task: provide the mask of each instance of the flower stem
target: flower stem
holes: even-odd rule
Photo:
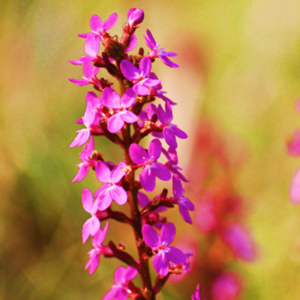
[[[131,219],[133,220],[132,226],[134,231],[136,243],[138,251],[139,258],[140,270],[139,270],[143,286],[144,296],[147,300],[155,300],[155,295],[153,291],[150,274],[149,267],[148,259],[145,255],[146,251],[146,246],[143,241],[142,230],[142,220],[140,212],[138,205],[138,199],[137,197],[138,191],[135,184],[135,172],[133,169],[127,177],[130,185],[130,189],[128,193],[128,202],[130,206]],[[130,129],[130,125],[128,124],[123,130],[124,146],[124,150],[125,160],[127,165],[131,165],[133,164],[129,154],[129,149],[131,142]]]

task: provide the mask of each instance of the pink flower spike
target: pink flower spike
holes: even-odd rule
[[[93,202],[93,199],[92,194],[89,189],[85,188],[82,192],[82,201],[83,207],[85,211],[91,214],[91,218],[87,220],[84,224],[82,228],[82,240],[84,244],[87,240],[89,236],[94,236],[100,228],[100,222],[96,215],[95,215],[97,211],[98,207],[98,205],[97,201]]]

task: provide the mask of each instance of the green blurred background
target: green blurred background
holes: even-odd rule
[[[98,184],[92,173],[83,181],[75,184],[70,183],[77,171],[79,148],[73,149],[68,148],[78,128],[74,121],[82,116],[85,106],[84,97],[88,87],[80,88],[68,82],[67,78],[81,78],[81,67],[73,67],[68,61],[83,56],[84,40],[76,37],[77,33],[88,32],[90,15],[98,13],[104,21],[113,11],[119,14],[118,24],[110,33],[119,35],[129,7],[142,8],[145,12],[145,19],[138,33],[140,46],[144,46],[142,36],[148,27],[164,48],[178,53],[179,69],[173,70],[157,62],[154,68],[170,98],[177,102],[175,122],[190,135],[190,139],[180,143],[181,164],[185,170],[189,167],[189,155],[193,143],[194,127],[202,117],[210,118],[228,137],[234,153],[236,145],[231,139],[242,141],[245,153],[244,163],[236,182],[239,193],[244,196],[249,208],[246,222],[258,247],[258,257],[255,263],[240,265],[245,278],[245,291],[240,299],[285,300],[300,299],[300,208],[291,205],[288,195],[289,186],[293,173],[300,165],[300,161],[289,157],[285,149],[286,141],[296,127],[300,127],[300,117],[294,110],[294,103],[300,96],[300,0],[219,0],[151,1],[35,0],[1,0],[0,5],[0,62],[2,69],[0,84],[0,138],[0,196],[0,299],[11,300],[32,299],[97,299],[105,294],[113,282],[114,269],[119,265],[117,261],[102,259],[96,273],[91,278],[83,268],[88,259],[86,252],[91,248],[90,242],[81,245],[81,227],[88,215],[82,210],[81,191],[84,186],[95,190]],[[188,299],[198,280],[192,278],[192,287],[187,279],[178,285],[168,285],[160,299]],[[120,152],[101,138],[97,147],[109,159],[120,161]],[[124,240],[124,233],[112,223],[109,239]],[[191,229],[178,216],[177,210],[175,215],[183,228],[178,233]],[[130,245],[133,237],[127,236],[125,242]]]

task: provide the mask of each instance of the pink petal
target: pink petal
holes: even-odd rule
[[[90,19],[90,24],[92,31],[97,32],[102,29],[103,25],[102,24],[101,18],[97,15],[92,15],[92,17]]]
[[[139,118],[133,113],[130,111],[122,111],[122,113],[120,115],[123,121],[127,122],[125,123],[129,123],[131,124],[137,122]]]
[[[148,151],[149,158],[153,161],[155,161],[160,157],[162,149],[162,145],[159,139],[154,139],[150,142],[149,146]]]
[[[133,89],[136,94],[141,95],[146,95],[150,94],[150,92],[149,88],[145,85],[144,86],[144,81],[146,81],[146,79],[143,80],[133,86]]]
[[[126,49],[125,48],[125,52],[129,52],[135,49],[137,45],[137,38],[135,34],[132,34],[130,38],[130,39],[129,43]]]
[[[144,78],[148,76],[151,70],[152,66],[151,60],[147,56],[143,58],[142,59],[140,62],[139,66],[139,70],[143,72],[143,76]]]
[[[159,235],[155,229],[151,226],[147,224],[144,224],[142,228],[142,230],[143,238],[145,242],[149,247],[154,248],[158,246],[159,244],[160,239]]]
[[[112,28],[116,23],[118,18],[118,14],[116,13],[114,13],[110,15],[107,20],[103,22],[103,28],[104,32]]]
[[[77,131],[77,135],[73,142],[71,143],[69,147],[71,148],[75,146],[80,146],[87,142],[90,136],[90,132],[89,129],[82,129]]]
[[[79,182],[85,178],[89,171],[89,166],[85,164],[82,163],[82,164],[77,165],[79,166],[79,170],[75,177],[73,178],[72,183],[77,182],[75,181]]]
[[[132,88],[128,87],[122,97],[121,101],[124,107],[127,108],[131,107],[134,103],[136,98],[136,95]]]
[[[118,204],[120,205],[124,205],[127,201],[128,196],[123,187],[116,185],[114,185],[110,190],[110,194],[112,199]]]
[[[186,256],[182,251],[177,248],[173,247],[168,247],[169,249],[167,250],[169,250],[166,254],[166,258],[170,261],[176,264],[182,264],[186,262]]]
[[[164,256],[161,252],[159,252],[154,256],[152,261],[154,268],[158,274],[162,276],[166,276],[168,274],[169,270],[169,262]]]
[[[134,163],[139,164],[146,162],[148,159],[148,154],[146,150],[141,146],[135,143],[134,143],[130,145],[129,150],[130,157]]]
[[[122,60],[121,64],[120,65],[121,71],[122,73],[125,77],[126,78],[130,80],[138,79],[140,76],[140,71],[130,62],[126,60]]]
[[[118,113],[110,117],[107,123],[107,127],[109,132],[114,133],[115,133],[121,130],[124,124],[123,118],[121,117],[121,113]]]
[[[93,197],[91,192],[88,188],[84,188],[82,192],[82,201],[83,207],[86,212],[91,213],[93,205]]]
[[[110,87],[105,87],[107,88],[104,88],[101,98],[104,106],[111,108],[115,108],[116,109],[121,107],[121,101],[120,97],[115,90]]]
[[[140,179],[142,186],[147,192],[151,192],[154,190],[155,186],[155,176],[151,167],[146,167],[145,169],[141,171],[140,175]]]
[[[163,242],[168,245],[172,243],[175,237],[176,229],[173,223],[167,223],[162,227],[161,234],[161,242]]]
[[[96,168],[95,167],[96,175],[97,179],[101,182],[105,183],[110,182],[111,178],[111,172],[107,164],[102,161],[97,161]]]

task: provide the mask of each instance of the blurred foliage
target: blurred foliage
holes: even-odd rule
[[[243,168],[236,179],[239,192],[248,204],[248,224],[259,247],[259,256],[256,263],[241,266],[245,275],[245,292],[241,299],[299,299],[300,287],[300,229],[299,207],[292,206],[288,198],[288,190],[292,175],[300,162],[286,155],[285,142],[295,128],[299,127],[299,116],[294,110],[294,102],[300,95],[300,0],[231,0],[142,1],[122,0],[109,1],[55,0],[1,0],[0,5],[0,61],[2,68],[0,79],[0,185],[1,204],[0,215],[0,300],[39,299],[95,299],[105,294],[113,282],[113,272],[118,265],[118,261],[102,259],[98,270],[91,278],[84,269],[90,244],[81,245],[81,227],[87,216],[81,205],[81,191],[84,186],[96,190],[97,181],[91,173],[82,183],[70,184],[77,171],[79,149],[68,149],[78,127],[74,122],[83,114],[85,93],[90,88],[80,88],[68,82],[66,78],[80,78],[81,68],[68,65],[68,60],[79,58],[83,53],[83,41],[75,34],[89,31],[89,19],[92,14],[98,14],[104,19],[113,12],[119,13],[119,22],[112,32],[119,33],[129,8],[138,7],[145,10],[145,20],[138,34],[141,46],[143,33],[149,27],[157,40],[170,51],[178,52],[179,69],[172,70],[157,62],[154,67],[171,99],[177,102],[175,122],[190,135],[190,139],[179,144],[184,170],[188,168],[195,125],[202,116],[210,116],[225,135],[238,137],[245,145],[245,158]],[[189,284],[188,278],[176,285],[167,285],[160,299],[187,299],[196,286]],[[99,149],[109,159],[119,161],[120,152],[103,139],[99,139]],[[132,235],[127,237],[117,224],[111,226],[109,238],[132,244]],[[183,225],[177,236],[191,228],[181,220],[177,211],[171,215]]]

